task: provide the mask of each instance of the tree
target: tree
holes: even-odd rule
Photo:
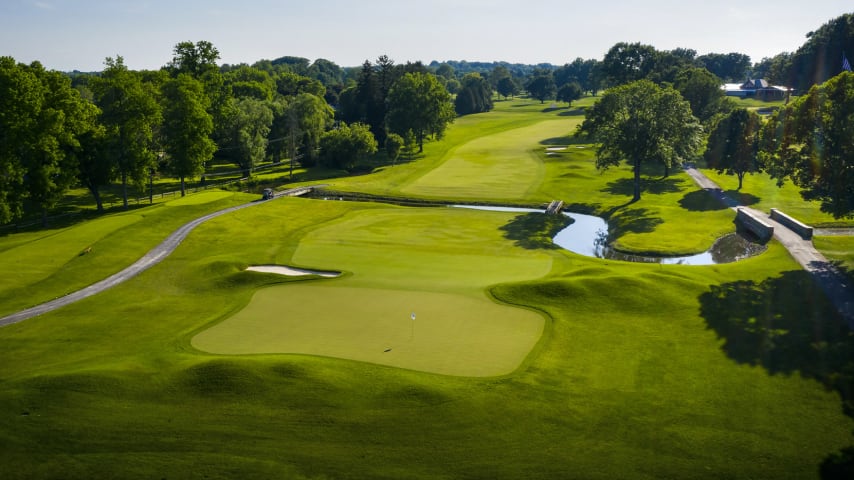
[[[704,157],[708,167],[729,175],[737,175],[739,182],[738,189],[742,189],[744,174],[759,171],[757,160],[758,137],[761,120],[755,112],[740,108],[734,110],[728,115],[720,120],[710,133]]]
[[[455,115],[450,95],[445,88],[434,75],[423,73],[407,73],[394,84],[389,92],[387,122],[390,131],[404,136],[408,130],[412,130],[416,137],[420,152],[422,152],[425,138],[432,136],[441,138],[448,124],[453,122]]]
[[[571,82],[577,82],[581,87],[583,92],[585,91],[595,93],[598,87],[594,74],[594,70],[598,62],[596,59],[584,60],[581,58],[576,58],[572,63],[563,65],[554,72],[555,82],[559,89],[564,85]]]
[[[690,67],[681,71],[677,76],[674,86],[691,106],[692,113],[705,125],[718,113],[726,113],[730,104],[725,99],[725,94],[721,87],[722,81],[709,71],[703,68]]]
[[[83,134],[78,138],[80,146],[76,156],[78,164],[77,178],[81,185],[87,188],[92,195],[96,203],[97,212],[103,212],[103,204],[100,193],[101,188],[108,185],[114,177],[115,165],[110,156],[105,128],[101,124],[96,124],[93,129]],[[97,106],[91,105],[95,110],[94,115],[98,115]]]
[[[44,102],[36,118],[37,130],[33,132],[31,148],[26,154],[24,163],[27,169],[25,184],[30,201],[42,211],[44,225],[47,226],[47,211],[55,205],[76,179],[77,167],[77,153],[80,147],[79,137],[89,131],[94,129],[96,124],[97,107],[82,99],[77,91],[71,87],[70,79],[61,73],[54,71],[47,71],[37,61],[28,67],[41,82]]]
[[[846,13],[822,25],[817,31],[807,33],[807,41],[790,56],[787,60],[780,83],[792,87],[801,92],[807,92],[812,85],[820,84],[835,76],[843,71],[842,62],[844,53],[851,62],[854,49],[854,13]]]
[[[821,209],[837,218],[854,216],[854,133],[854,73],[843,72],[822,85],[813,86],[806,95],[802,96],[769,119],[760,132],[760,163],[781,184],[789,177],[801,190],[802,196],[808,200],[817,200],[821,202]]]
[[[463,115],[486,112],[492,110],[493,106],[492,97],[492,91],[488,82],[477,73],[471,73],[464,76],[463,81],[463,85],[455,100],[455,110],[458,115]]]
[[[38,62],[27,65],[17,63],[10,57],[0,57],[0,173],[0,221],[6,222],[23,215],[23,199],[27,199],[41,210],[45,222],[47,210],[53,207],[75,179],[77,164],[76,153],[79,149],[79,137],[95,127],[96,108],[81,98],[68,77],[58,72],[48,71]]]
[[[276,89],[276,82],[270,77],[268,73],[262,70],[246,66],[241,66],[224,74],[223,78],[226,86],[234,97],[250,97],[262,100],[271,100]]]
[[[606,54],[600,66],[600,73],[607,86],[613,87],[644,79],[653,71],[657,52],[654,47],[637,43],[620,42],[614,45]]]
[[[268,141],[268,137],[273,119],[273,112],[268,103],[252,98],[243,98],[230,100],[226,120],[227,143],[223,149],[228,157],[239,167],[243,170],[245,176],[249,176],[254,166],[262,161],[265,157]]]
[[[169,169],[181,182],[181,196],[185,196],[185,178],[195,176],[204,172],[204,163],[210,159],[216,150],[216,144],[210,137],[213,131],[213,121],[211,115],[207,112],[208,102],[202,83],[187,74],[179,74],[176,78],[166,83],[163,89],[163,98],[164,102],[163,113],[164,121],[163,126],[164,146],[169,162]]]
[[[189,41],[177,43],[173,50],[173,58],[166,68],[172,76],[176,76],[182,73],[187,73],[198,79],[206,73],[217,68],[217,61],[220,57],[219,51],[215,48],[211,42],[205,41],[200,41],[196,43]]]
[[[542,74],[534,77],[528,82],[525,88],[532,97],[538,99],[542,104],[546,100],[554,99],[557,93],[557,89],[552,74]]]
[[[582,94],[582,87],[578,83],[573,81],[565,84],[558,90],[556,98],[559,101],[567,102],[570,107],[572,102],[581,98]]]
[[[497,84],[497,89],[498,93],[506,98],[518,94],[519,88],[518,84],[509,75],[500,79]]]
[[[584,121],[579,127],[580,133],[588,135],[597,144],[596,163],[598,169],[605,169],[626,160],[632,165],[634,176],[634,191],[633,202],[641,199],[640,184],[641,163],[650,161],[662,163],[666,170],[695,155],[700,145],[702,128],[691,112],[689,104],[671,87],[659,87],[647,80],[641,80],[608,90],[588,112]]]
[[[140,75],[127,69],[123,62],[123,58],[119,56],[114,59],[108,57],[105,62],[106,67],[100,77],[93,78],[90,82],[96,101],[102,112],[100,119],[106,130],[108,154],[114,159],[116,172],[121,178],[124,209],[128,209],[128,183],[132,182],[137,185],[142,185],[155,164],[156,158],[154,140],[154,131],[160,125],[161,111],[153,92],[142,83]]]
[[[342,122],[339,127],[324,133],[320,140],[322,157],[328,166],[350,170],[354,167],[357,160],[363,155],[372,154],[377,151],[377,143],[368,126],[358,123],[351,125]]]
[[[388,157],[394,167],[398,158],[404,146],[405,142],[404,138],[399,135],[394,133],[390,133],[387,137],[385,143],[385,149]]]
[[[716,76],[726,81],[737,82],[745,80],[747,73],[751,66],[751,61],[750,57],[744,54],[732,52],[727,54],[711,53],[697,57],[695,62]]]
[[[331,124],[334,114],[330,106],[321,98],[308,93],[303,93],[287,100],[284,109],[274,116],[272,135],[279,139],[283,139],[289,148],[289,155],[292,167],[298,151],[302,149],[303,154],[302,164],[307,165],[313,165],[316,160],[316,154],[321,136]],[[274,153],[280,149],[273,148]]]

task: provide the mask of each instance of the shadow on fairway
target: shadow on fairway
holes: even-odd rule
[[[748,206],[756,204],[761,200],[761,198],[749,193],[744,193],[737,190],[728,190],[724,192],[724,194],[737,202],[741,205]]]
[[[619,210],[628,205],[624,205],[611,210],[609,218],[609,238],[613,240],[629,233],[652,233],[663,221],[660,217],[651,215],[649,209],[641,208],[629,209],[619,212]]]
[[[685,180],[671,177],[663,178],[645,178],[641,177],[641,193],[658,195],[662,194],[679,192]],[[623,178],[609,183],[600,191],[614,195],[633,196],[634,192],[634,178]]]
[[[544,139],[539,142],[541,145],[550,146],[556,146],[575,145],[588,144],[590,141],[572,134],[563,136],[559,137],[555,137]]]
[[[518,215],[507,224],[499,228],[506,238],[514,241],[515,245],[528,249],[556,249],[562,248],[553,243],[552,239],[559,231],[572,224],[575,220],[565,215],[549,215],[537,212]]]
[[[846,415],[854,416],[854,335],[807,272],[801,270],[785,272],[779,277],[760,282],[740,281],[711,286],[710,290],[699,297],[701,315],[709,326],[724,342],[722,349],[728,357],[739,363],[760,366],[771,375],[789,375],[797,373],[806,378],[814,379],[840,394]],[[850,447],[826,458],[820,468],[823,478],[851,478],[834,476],[841,472],[850,472],[854,464],[854,452]]]
[[[679,205],[683,208],[690,211],[712,211],[723,210],[729,208],[719,201],[708,192],[704,190],[695,190],[684,195],[682,199],[679,200]]]
[[[565,111],[558,114],[560,116],[578,116],[582,117],[585,115],[585,111],[587,111],[583,108],[575,108],[577,109],[569,110]]]

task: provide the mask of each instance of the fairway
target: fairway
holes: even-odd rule
[[[560,118],[540,122],[527,127],[512,129],[492,135],[477,137],[451,151],[445,161],[437,168],[424,175],[402,190],[407,195],[444,196],[463,199],[503,198],[521,199],[539,187],[545,175],[545,167],[533,150],[539,147],[539,142],[550,138],[563,136],[571,132],[575,125],[573,121]]]
[[[335,357],[441,374],[465,376],[495,376],[511,373],[519,366],[539,339],[544,326],[544,316],[529,310],[499,305],[488,299],[442,293],[344,287],[321,288],[303,284],[267,288],[256,293],[249,305],[234,316],[195,337],[192,346],[207,352],[225,354],[290,353]]]

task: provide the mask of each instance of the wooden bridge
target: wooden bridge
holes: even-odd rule
[[[560,200],[552,200],[547,207],[545,213],[548,214],[559,214],[564,206],[564,202]]]

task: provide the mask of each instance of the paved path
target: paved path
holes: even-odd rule
[[[770,215],[752,208],[742,207],[753,215],[774,227],[774,238],[780,242],[803,268],[810,273],[825,292],[847,322],[849,327],[854,331],[854,285],[850,285],[850,279],[841,272],[818,251],[814,247],[811,240],[805,240],[798,234],[771,218]],[[700,186],[729,208],[735,209],[740,206],[738,202],[724,194],[720,187],[699,171],[694,168],[685,168],[686,173]],[[827,230],[833,231],[838,229],[822,229],[815,233],[823,236]],[[840,229],[843,233],[849,229]]]
[[[0,327],[20,322],[57,309],[101,292],[130,279],[160,262],[173,252],[182,241],[199,225],[213,218],[245,208],[263,203],[259,201],[254,201],[248,203],[224,209],[204,216],[187,223],[174,232],[161,243],[146,254],[136,262],[123,270],[103,280],[77,291],[56,299],[7,316],[0,318]],[[297,194],[302,194],[307,189],[315,188],[315,185],[310,187],[302,187],[277,193],[275,198]]]

